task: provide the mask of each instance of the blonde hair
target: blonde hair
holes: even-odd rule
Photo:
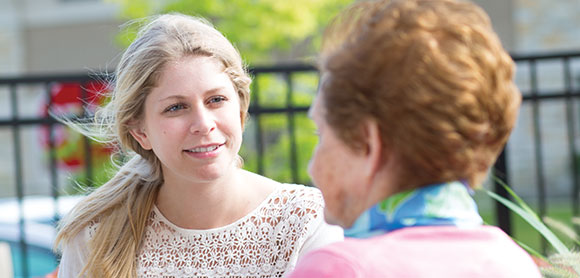
[[[161,164],[152,151],[143,149],[129,132],[143,117],[145,100],[150,92],[155,86],[164,65],[190,55],[200,55],[214,58],[223,64],[224,70],[229,76],[240,98],[240,115],[243,126],[246,120],[249,103],[249,87],[251,81],[238,52],[230,42],[207,22],[201,19],[179,14],[168,14],[154,17],[140,30],[136,39],[124,53],[116,71],[115,84],[108,103],[96,112],[93,125],[74,126],[84,134],[105,142],[116,144],[122,152],[129,153],[129,160],[118,171],[113,178],[90,194],[61,221],[56,246],[69,244],[73,238],[84,231],[88,225],[98,225],[88,244],[89,252],[87,263],[84,267],[83,274],[89,277],[136,277],[136,260],[148,218],[163,179]]]
[[[473,3],[449,0],[411,0],[389,1],[357,2],[343,13],[327,28],[318,67],[325,78],[320,90],[326,106],[325,119],[347,145],[356,150],[360,149],[364,138],[358,124],[367,118],[378,122],[383,145],[397,157],[402,169],[397,178],[401,191],[439,181],[465,180],[474,187],[480,184],[507,140],[514,124],[522,97],[513,81],[514,63],[502,46],[484,11]]]

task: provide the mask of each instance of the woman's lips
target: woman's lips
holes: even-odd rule
[[[222,148],[225,144],[221,143],[223,144],[212,144],[201,146],[196,147],[189,149],[183,150],[189,155],[198,158],[210,158],[215,157],[218,155]]]

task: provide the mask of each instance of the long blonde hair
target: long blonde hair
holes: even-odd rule
[[[215,58],[222,63],[240,97],[240,106],[242,126],[246,120],[249,103],[249,88],[251,80],[243,65],[240,55],[233,45],[218,31],[202,19],[179,14],[168,14],[152,17],[140,31],[136,39],[124,53],[116,71],[116,78],[109,102],[95,113],[94,122],[88,125],[72,125],[86,136],[117,145],[120,151],[128,154],[128,162],[121,166],[113,178],[92,192],[65,217],[61,220],[55,246],[65,246],[90,225],[96,224],[97,228],[91,235],[88,245],[89,254],[81,274],[90,277],[136,277],[137,257],[149,214],[156,199],[159,188],[164,181],[160,162],[151,150],[144,150],[131,135],[129,131],[143,116],[145,99],[155,86],[164,65],[190,55],[201,55]]]

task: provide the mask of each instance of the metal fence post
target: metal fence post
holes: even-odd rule
[[[509,186],[508,179],[508,174],[506,160],[507,160],[506,153],[506,148],[504,147],[497,160],[494,166],[494,174],[496,178],[493,182],[494,184],[494,192],[506,199],[511,199],[509,193],[497,179],[499,179],[505,184]],[[496,213],[497,225],[506,233],[510,235],[512,234],[511,227],[511,213],[509,209],[500,203],[496,201]]]

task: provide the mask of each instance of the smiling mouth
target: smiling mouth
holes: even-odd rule
[[[218,145],[213,145],[205,147],[199,147],[191,149],[185,150],[186,152],[195,153],[202,153],[211,152],[216,150],[220,147],[224,145],[225,144],[216,144]]]

